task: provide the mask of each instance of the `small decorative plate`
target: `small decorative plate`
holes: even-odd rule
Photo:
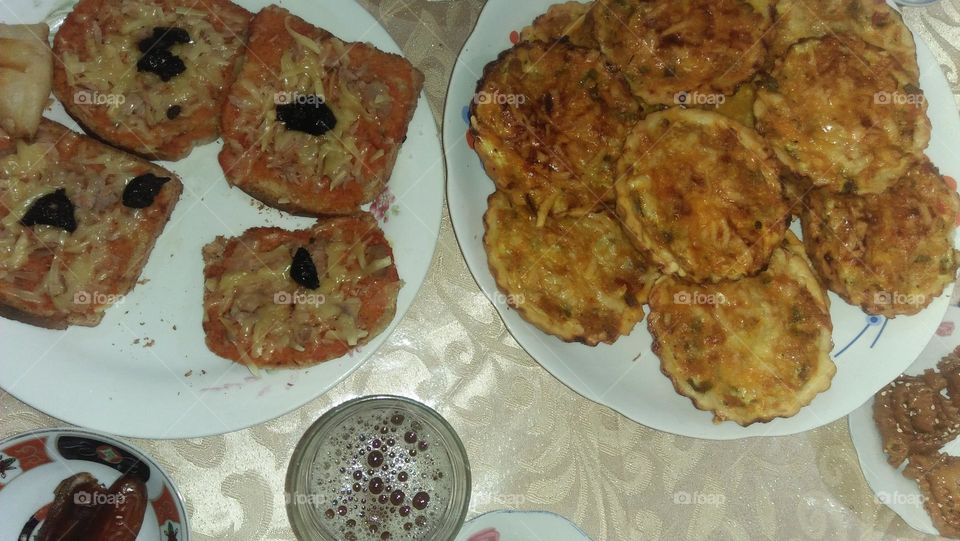
[[[589,537],[568,519],[553,513],[541,511],[523,511],[501,510],[483,514],[467,522],[462,528],[455,541],[591,541]]]
[[[186,510],[182,497],[165,471],[146,455],[130,445],[105,435],[74,429],[46,429],[19,435],[0,441],[0,540],[30,541],[38,534],[54,497],[54,490],[61,481],[77,473],[86,472],[96,477],[101,484],[108,486],[125,473],[136,472],[146,482],[149,502],[137,541],[189,541],[191,537]]]

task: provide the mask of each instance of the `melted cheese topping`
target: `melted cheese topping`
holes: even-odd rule
[[[158,167],[75,134],[50,121],[42,121],[34,143],[18,141],[0,152],[0,292],[6,303],[42,316],[101,313],[132,286],[149,251],[179,193],[180,185],[173,175]],[[77,229],[72,233],[48,225],[22,226],[20,220],[37,199],[62,187],[75,207]],[[129,180],[148,171],[160,176],[171,177],[152,206],[144,209],[130,209],[121,204],[122,193]]]
[[[801,217],[806,247],[815,267],[829,288],[852,304],[860,306],[869,313],[891,317],[919,312],[954,281],[959,262],[953,240],[956,218],[960,210],[960,196],[944,182],[932,164],[924,161],[883,193],[863,195],[835,194],[823,189],[815,190],[808,195]]]
[[[765,61],[767,51],[761,40],[770,25],[769,19],[744,0],[683,0],[668,2],[639,2],[623,0],[597,0],[599,7],[595,11],[596,35],[604,54],[623,71],[635,95],[652,104],[675,105],[678,92],[732,94],[738,84],[749,79]]]
[[[843,33],[855,35],[870,44],[890,52],[910,75],[914,82],[919,80],[919,72],[913,35],[905,24],[901,15],[884,0],[780,0],[776,4],[776,21],[766,39],[770,46],[771,57],[777,58],[785,54],[790,46],[804,38]]]
[[[491,195],[484,219],[486,228],[484,243],[493,274],[508,303],[514,307],[529,321],[542,330],[568,341],[576,340],[592,345],[602,342],[613,343],[621,335],[628,334],[643,317],[642,304],[646,302],[648,289],[657,276],[632,247],[615,219],[606,213],[593,213],[582,217],[550,218],[541,228],[536,225],[536,217],[523,206],[512,206],[507,195],[499,191]]]
[[[394,305],[400,285],[389,246],[376,243],[373,234],[359,239],[337,233],[338,222],[332,221],[322,222],[304,235],[276,230],[254,229],[235,239],[220,238],[203,249],[208,268],[205,288],[206,320],[216,319],[224,334],[223,338],[236,347],[240,362],[249,365],[271,366],[283,364],[282,356],[294,352],[313,356],[306,362],[302,359],[294,362],[301,365],[327,360],[322,354],[332,350],[341,353],[369,340],[385,326],[385,321],[364,322],[361,313],[364,302],[379,302],[383,299],[366,299],[361,296],[370,281],[387,283],[384,290],[393,300],[385,303],[385,308]],[[320,285],[317,289],[305,289],[291,278],[291,264],[294,254],[300,246],[306,248],[317,267]],[[391,316],[393,311],[385,310],[384,315]]]
[[[758,130],[769,142],[780,160],[796,174],[807,176],[815,186],[826,186],[833,191],[879,193],[904,174],[913,162],[921,158],[929,141],[931,126],[926,114],[927,106],[922,91],[911,83],[912,79],[889,53],[874,47],[851,35],[831,36],[803,41],[792,48],[776,65],[758,93],[754,106]]]
[[[638,119],[638,106],[621,76],[607,64],[598,51],[588,51],[563,42],[553,44],[530,42],[516,45],[486,67],[472,106],[471,125],[476,137],[475,149],[487,172],[501,190],[506,190],[517,204],[525,204],[540,215],[541,226],[547,215],[582,215],[604,201],[611,201],[616,162],[629,126]]]
[[[358,67],[352,64],[350,49],[354,47],[321,30],[317,30],[318,37],[308,36],[294,29],[289,16],[284,18],[284,30],[289,37],[290,46],[279,54],[279,64],[266,83],[243,78],[234,86],[229,99],[230,104],[238,108],[246,120],[237,127],[245,140],[256,142],[257,148],[267,159],[267,166],[273,174],[286,182],[332,191],[346,182],[355,182],[369,176],[370,164],[384,155],[384,150],[361,142],[359,131],[363,122],[374,123],[393,106],[393,99],[384,83],[365,81],[358,76]],[[276,104],[318,98],[332,110],[337,120],[335,128],[320,136],[287,129],[276,117]],[[317,180],[326,177],[330,182],[325,185]]]
[[[123,0],[75,23],[85,26],[81,42],[68,42],[58,46],[68,83],[74,92],[73,105],[106,111],[107,116],[115,125],[122,126],[139,135],[142,144],[153,145],[146,152],[154,152],[161,142],[149,135],[154,127],[170,122],[167,112],[174,105],[181,107],[180,118],[189,118],[199,109],[219,102],[226,89],[236,56],[243,46],[248,14],[240,10],[221,10],[216,13],[170,1]],[[172,45],[170,51],[185,62],[186,71],[165,82],[152,72],[138,72],[136,64],[142,55],[138,48],[138,42],[152,35],[154,27],[178,27],[187,31],[192,43]]]
[[[617,183],[617,209],[634,241],[665,272],[698,281],[734,279],[760,271],[782,239],[786,228],[789,211],[781,195],[777,165],[770,151],[755,132],[716,113],[689,109],[674,108],[650,115],[636,126],[627,141],[619,166],[621,178]]]
[[[655,284],[650,295],[649,329],[654,338],[654,350],[660,358],[662,370],[671,378],[678,392],[690,398],[698,408],[713,411],[716,421],[731,420],[745,426],[755,422],[791,416],[829,386],[836,369],[830,358],[832,327],[826,293],[820,285],[803,253],[803,246],[789,231],[783,246],[774,252],[768,268],[756,276],[717,284],[697,285],[666,276]]]

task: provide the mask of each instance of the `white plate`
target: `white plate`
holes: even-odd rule
[[[461,529],[454,541],[591,541],[589,537],[570,521],[563,517],[550,512],[534,511],[518,511],[504,510],[486,513],[467,522]]]
[[[511,45],[510,32],[520,30],[551,5],[554,0],[489,0],[474,31],[461,52],[452,76],[444,117],[444,144],[448,170],[448,203],[455,232],[469,266],[480,287],[496,307],[510,332],[527,352],[561,381],[583,396],[606,405],[647,426],[672,433],[710,439],[726,439],[793,434],[822,426],[847,414],[906,368],[917,356],[938,325],[949,303],[949,293],[940,297],[918,315],[893,319],[869,317],[831,293],[831,314],[834,325],[835,360],[839,369],[830,389],[793,417],[743,428],[731,422],[712,424],[712,414],[695,409],[688,398],[678,395],[668,379],[660,372],[659,361],[650,350],[652,339],[644,322],[613,345],[600,345],[595,348],[563,342],[534,328],[507,305],[490,274],[482,239],[487,196],[495,189],[473,150],[466,145],[466,110],[484,66]],[[927,97],[934,132],[928,154],[943,173],[960,179],[960,158],[947,147],[960,138],[960,119],[948,84],[928,47],[917,37],[918,58],[921,71],[921,85]]]
[[[64,421],[111,433],[148,438],[186,438],[228,432],[260,423],[295,409],[322,394],[353,371],[383,343],[409,307],[425,277],[438,237],[443,194],[444,172],[436,124],[422,95],[380,208],[390,205],[380,222],[394,249],[400,277],[404,280],[394,321],[383,333],[348,356],[305,370],[279,371],[254,377],[245,367],[213,355],[205,346],[202,325],[202,246],[220,235],[238,235],[249,227],[274,225],[291,229],[308,227],[314,220],[284,214],[271,209],[259,210],[248,195],[227,185],[216,157],[223,143],[205,145],[180,162],[162,164],[181,176],[186,189],[142,274],[149,282],[137,286],[121,305],[110,308],[99,327],[53,331],[0,319],[0,386],[24,402]],[[344,39],[367,41],[388,52],[402,52],[374,18],[352,0],[292,0],[282,3],[292,12]],[[58,0],[14,4],[0,3],[0,21],[42,21]],[[58,103],[47,115],[75,128]],[[268,4],[265,0],[241,0],[237,3],[254,12]]]
[[[137,541],[188,541],[191,535],[185,507],[181,496],[165,471],[143,453],[128,444],[100,434],[70,429],[46,429],[12,437],[0,442],[0,463],[6,464],[0,475],[0,540],[31,539],[39,532],[49,504],[53,501],[54,490],[63,479],[84,471],[96,477],[101,484],[109,486],[125,472],[140,471],[145,478],[149,502]]]
[[[887,462],[879,432],[873,419],[873,396],[848,416],[850,435],[857,454],[862,472],[866,481],[873,491],[878,502],[886,505],[896,512],[908,525],[922,532],[935,535],[939,535],[922,504],[922,495],[916,482],[903,476],[901,472],[906,463],[895,469]],[[955,339],[935,339],[930,341],[917,360],[906,369],[905,373],[912,375],[921,374],[925,369],[935,368],[940,359],[952,352],[956,343]],[[960,456],[960,439],[947,443],[942,450],[947,454]],[[952,320],[960,314],[957,305],[951,305],[948,315]]]

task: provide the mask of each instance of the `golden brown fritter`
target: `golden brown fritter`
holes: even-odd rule
[[[921,158],[930,138],[930,123],[926,115],[926,103],[923,93],[891,54],[850,35],[807,39],[791,47],[785,56],[778,60],[758,93],[754,106],[758,131],[767,139],[781,161],[795,173],[809,177],[814,185],[827,187],[833,191],[875,193],[881,191],[905,173],[912,163]]]
[[[830,358],[832,326],[826,292],[815,277],[798,239],[789,231],[782,246],[775,251],[766,270],[753,277],[713,284],[690,284],[669,275],[658,280],[651,291],[648,327],[654,339],[653,349],[661,361],[661,369],[672,381],[677,392],[690,398],[698,409],[714,412],[716,422],[731,420],[743,426],[794,415],[820,392],[828,389],[836,369]]]
[[[535,19],[531,25],[523,29],[520,34],[522,41],[536,41],[551,42],[566,37],[573,45],[590,48],[598,48],[599,46],[594,35],[593,9],[596,4],[593,2],[583,3],[575,0],[552,5],[546,12]]]
[[[778,179],[778,165],[763,141],[754,131],[717,113],[691,109],[672,108],[649,116],[635,126],[627,141],[618,167],[621,176],[617,183],[617,210],[636,245],[667,274],[674,274],[699,282],[738,278],[760,271],[783,238],[789,214]]]
[[[766,59],[766,47],[761,38],[770,26],[770,18],[745,0],[597,0],[598,5],[594,12],[596,37],[604,54],[623,71],[634,93],[648,103],[674,105],[678,93],[703,94],[732,94],[739,84],[751,78]]]
[[[879,194],[836,194],[824,189],[813,190],[807,196],[801,215],[806,250],[819,274],[829,288],[850,303],[859,306],[869,313],[892,317],[919,312],[954,281],[958,264],[958,257],[953,244],[953,233],[960,208],[960,196],[946,184],[933,165],[928,161],[915,166],[889,189]]]
[[[884,0],[780,0],[775,5],[774,25],[766,37],[772,60],[785,54],[791,45],[805,38],[837,34],[852,34],[870,44],[885,50],[894,56],[915,83],[920,78],[913,35],[905,24],[901,15]]]
[[[526,203],[538,216],[538,223],[542,225],[548,215],[582,215],[604,202],[612,201],[615,169],[628,128],[638,117],[638,106],[618,72],[604,60],[600,52],[577,47],[563,41],[554,43],[524,42],[504,52],[486,67],[471,108],[471,124],[475,140],[475,149],[488,173],[499,189],[507,191],[515,203]]]
[[[484,220],[486,229],[484,242],[491,271],[506,299],[523,317],[537,327],[566,341],[578,341],[593,346],[600,342],[613,343],[619,336],[628,334],[643,317],[642,305],[646,302],[649,288],[657,276],[628,241],[615,217],[606,212],[591,213],[581,217],[550,218],[541,228],[536,225],[536,217],[523,205],[514,205],[505,193],[498,191],[490,196]]]

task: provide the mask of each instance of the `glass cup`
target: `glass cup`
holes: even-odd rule
[[[468,457],[461,441],[450,425],[433,409],[408,398],[385,395],[374,395],[351,400],[335,407],[320,417],[307,431],[293,452],[286,479],[287,513],[296,536],[301,540],[347,541],[388,540],[400,541],[415,540],[452,541],[462,526],[468,509],[471,481]]]

